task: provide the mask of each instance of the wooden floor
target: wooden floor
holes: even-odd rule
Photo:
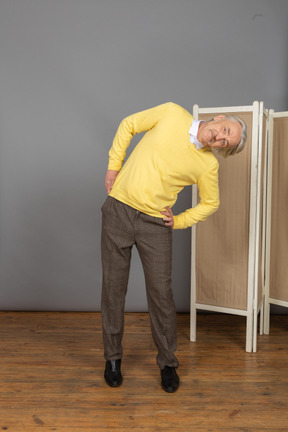
[[[103,376],[104,362],[103,358],[100,313],[50,313],[0,312],[0,319],[0,431],[31,432],[37,431],[80,432],[139,432],[178,431],[225,432],[288,431],[288,316],[271,316],[271,335],[258,337],[258,353],[251,354],[245,353],[245,318],[237,316],[197,314],[197,343],[189,342],[189,314],[178,315],[178,356],[180,363],[179,372],[181,383],[178,391],[173,394],[164,393],[160,386],[160,373],[155,361],[155,350],[150,333],[149,318],[147,314],[126,314],[123,367],[124,384],[119,388],[110,388],[105,384]]]

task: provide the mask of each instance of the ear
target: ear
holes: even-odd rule
[[[225,118],[226,118],[226,116],[222,114],[217,116],[216,116],[212,119],[215,120],[221,120]]]

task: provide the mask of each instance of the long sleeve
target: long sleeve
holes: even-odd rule
[[[123,119],[120,124],[113,141],[113,144],[109,152],[109,160],[108,169],[120,171],[126,156],[126,152],[132,139],[135,135],[149,130],[153,128],[163,116],[171,103],[170,102],[133,114]]]
[[[219,207],[220,202],[219,199],[218,172],[219,165],[217,160],[212,167],[204,173],[203,173],[198,181],[198,187],[200,199],[200,202],[193,208],[188,209],[184,212],[178,215],[174,216],[174,229],[184,229],[193,225],[200,221],[206,220],[208,216],[216,212]]]

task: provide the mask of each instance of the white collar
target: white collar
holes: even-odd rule
[[[197,138],[197,136],[199,128],[200,123],[204,121],[201,120],[194,120],[193,119],[192,124],[189,130],[190,138],[190,142],[194,144],[195,145],[197,150],[200,149],[204,147]]]

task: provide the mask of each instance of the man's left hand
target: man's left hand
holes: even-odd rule
[[[165,225],[171,228],[173,228],[174,224],[173,212],[172,212],[171,208],[167,206],[166,208],[165,206],[166,211],[162,211],[161,213],[164,217],[163,220],[165,223]]]

